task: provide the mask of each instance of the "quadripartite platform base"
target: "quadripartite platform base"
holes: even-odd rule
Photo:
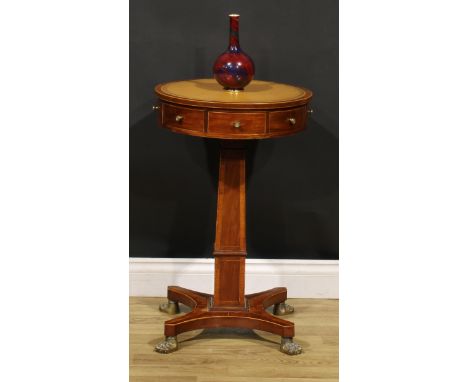
[[[245,304],[243,308],[220,308],[213,305],[213,295],[202,293],[176,286],[168,286],[168,304],[163,304],[161,310],[170,313],[177,313],[175,308],[179,302],[190,307],[192,311],[184,315],[165,322],[165,332],[166,340],[158,344],[154,350],[160,353],[169,353],[178,350],[177,335],[181,333],[197,329],[226,327],[231,328],[244,328],[260,330],[276,334],[281,336],[280,351],[289,355],[301,354],[302,348],[291,340],[294,336],[294,323],[271,315],[266,310],[270,305],[275,305],[274,312],[277,311],[279,315],[293,312],[293,308],[284,303],[287,298],[287,290],[283,287],[279,287],[253,294],[245,295]],[[168,306],[174,306],[174,309],[164,309]]]

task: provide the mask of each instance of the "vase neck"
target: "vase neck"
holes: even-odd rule
[[[232,52],[235,52],[240,51],[239,38],[239,15],[235,14],[236,15],[229,15],[230,21],[230,28],[229,45],[228,50]]]

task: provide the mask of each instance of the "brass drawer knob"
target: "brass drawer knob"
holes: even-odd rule
[[[184,117],[182,115],[178,115],[175,117],[175,121],[177,122],[181,122],[182,121]]]
[[[233,127],[237,129],[241,127],[241,122],[239,121],[234,121],[232,124]]]
[[[292,125],[295,125],[296,123],[296,119],[294,118],[288,118],[288,122]]]
[[[158,111],[162,108],[158,105],[153,105],[152,108],[153,111]]]

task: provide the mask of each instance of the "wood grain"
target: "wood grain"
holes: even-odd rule
[[[216,252],[223,251],[246,252],[245,213],[245,149],[240,148],[236,149],[222,148],[220,155],[220,164],[218,186],[218,193],[216,234],[214,250]]]
[[[220,112],[210,111],[208,114],[208,121],[207,132],[210,133],[230,134],[238,136],[252,134],[261,134],[266,132],[266,112],[257,112],[253,113],[249,112],[240,113],[228,112]],[[239,123],[239,127],[236,127],[235,123]]]
[[[261,139],[284,136],[294,134],[306,128],[306,108],[312,97],[312,92],[299,87],[271,82],[259,81],[253,81],[244,91],[232,92],[222,89],[213,78],[200,80],[179,81],[156,85],[155,91],[159,99],[158,104],[162,105],[159,120],[162,126],[174,132],[189,135],[209,138],[230,139]],[[296,122],[293,127],[287,122],[287,118],[295,118]],[[270,123],[272,128],[267,128]]]
[[[158,311],[158,304],[166,301],[165,298],[131,297],[130,302],[130,382],[147,382],[151,381],[180,382],[332,382],[338,382],[338,300],[308,299],[291,299],[287,301],[295,306],[296,312],[290,316],[297,324],[296,340],[304,349],[304,353],[293,357],[278,352],[280,337],[262,331],[243,329],[214,329],[196,330],[178,335],[180,350],[170,354],[160,354],[153,351],[154,345],[163,339],[162,331],[167,315]],[[181,315],[190,310],[181,304]]]
[[[158,102],[162,109],[157,120],[159,125],[176,133],[201,137],[222,139],[229,140],[262,139],[285,136],[295,134],[304,129],[307,124],[307,115],[305,106],[298,108],[274,109],[273,111],[248,109],[236,112],[232,109],[217,110],[193,107],[191,108],[167,102]],[[297,122],[293,126],[288,122],[288,118],[295,118]],[[184,118],[180,121],[176,121],[177,114]],[[240,122],[240,127],[235,127],[235,122]],[[268,129],[271,122],[272,128]]]
[[[163,104],[162,109],[162,121],[163,125],[170,127],[190,130],[202,132],[204,131],[204,111],[196,109],[173,105]],[[177,116],[181,116],[183,118],[179,121],[175,120]]]
[[[281,132],[292,131],[297,132],[301,130],[305,127],[306,121],[307,112],[305,107],[291,109],[278,111],[274,111],[269,113],[269,133],[277,132]],[[290,118],[295,120],[294,124],[291,124]]]
[[[225,308],[243,309],[245,305],[244,298],[245,270],[246,245],[245,186],[245,149],[240,146],[240,148],[231,148],[225,143],[220,154],[220,164],[218,186],[218,198],[217,209],[216,232],[214,248],[215,266],[214,309]]]

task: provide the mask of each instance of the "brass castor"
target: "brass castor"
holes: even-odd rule
[[[178,345],[177,338],[175,335],[174,337],[168,336],[165,340],[156,345],[154,351],[165,354],[173,352],[177,350],[178,350]]]
[[[159,305],[159,310],[166,313],[171,314],[171,315],[176,314],[180,312],[180,310],[178,302],[168,300],[168,302]]]
[[[273,314],[279,316],[290,314],[294,312],[294,307],[284,302],[277,304],[274,305]]]
[[[293,341],[291,337],[283,337],[281,338],[280,351],[282,352],[289,355],[297,355],[302,353],[302,347],[298,344],[294,342]]]

